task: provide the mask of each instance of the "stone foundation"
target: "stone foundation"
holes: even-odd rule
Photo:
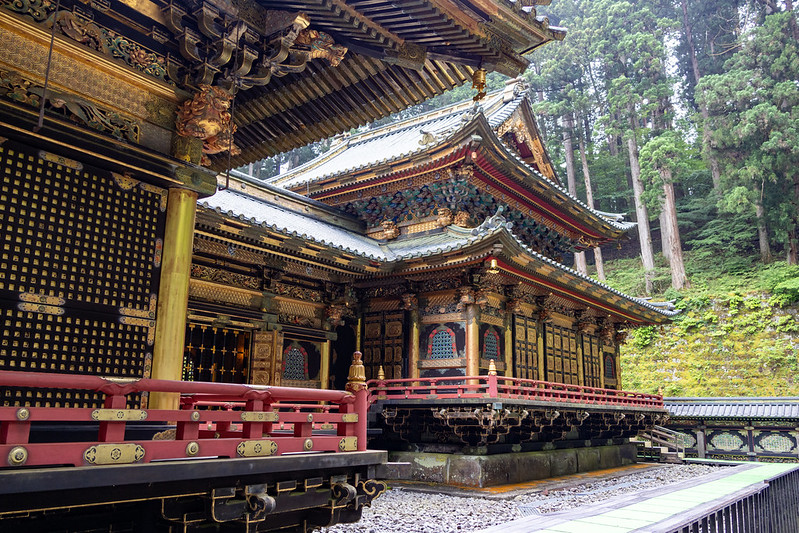
[[[636,463],[636,445],[628,444],[487,455],[469,455],[416,452],[389,452],[389,463],[379,468],[378,477],[388,479],[439,483],[458,486],[485,487],[519,483],[595,470],[612,468]]]

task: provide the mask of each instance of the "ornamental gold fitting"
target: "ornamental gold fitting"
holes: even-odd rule
[[[197,442],[192,441],[187,444],[186,447],[185,451],[186,455],[191,457],[196,456],[199,451],[199,446]]]
[[[21,466],[25,464],[28,458],[28,453],[27,449],[21,446],[16,446],[9,451],[8,458],[8,464],[11,466]]]

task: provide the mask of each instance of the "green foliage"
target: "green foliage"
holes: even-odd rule
[[[682,312],[660,333],[653,327],[631,330],[631,340],[622,347],[622,375],[624,387],[650,392],[663,388],[664,394],[680,396],[799,395],[799,381],[795,380],[799,350],[799,313],[796,307],[783,308],[769,291],[785,283],[789,285],[799,278],[799,267],[776,263],[764,269],[753,268],[738,274],[721,273],[710,264],[696,274],[700,282],[678,294],[674,291],[668,294]],[[606,269],[615,276],[623,269],[614,261]],[[626,260],[621,265],[631,266]]]
[[[642,327],[633,329],[631,332],[632,341],[633,345],[639,348],[643,348],[651,344],[658,334],[654,326],[644,326]]]
[[[755,27],[739,49],[725,64],[725,72],[704,77],[698,85],[699,102],[707,106],[709,116],[704,125],[711,133],[715,152],[724,168],[724,191],[718,207],[724,211],[748,217],[751,223],[756,202],[761,202],[764,209],[763,220],[776,236],[774,244],[785,244],[799,225],[799,190],[794,186],[799,174],[799,87],[799,44],[792,35],[791,23],[795,24],[795,13],[781,12],[765,16],[761,25]]]
[[[782,282],[775,286],[774,291],[775,301],[781,308],[793,303],[799,302],[799,277],[796,277]]]

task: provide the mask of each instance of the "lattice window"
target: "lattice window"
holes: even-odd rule
[[[604,374],[606,379],[615,379],[616,376],[614,359],[612,355],[606,354],[604,357]]]
[[[188,324],[186,332],[186,344],[183,363],[183,381],[200,381],[234,383],[247,383],[251,341],[251,334],[247,331],[196,324]]]
[[[430,333],[428,345],[428,358],[433,359],[447,359],[456,357],[457,351],[455,334],[453,330],[445,326],[439,326]]]
[[[490,328],[485,331],[483,339],[484,343],[483,358],[488,359],[498,360],[499,356],[499,344],[500,340],[498,334],[494,328]]]
[[[283,358],[283,379],[286,380],[300,381],[309,379],[308,366],[308,355],[305,349],[301,346],[297,344],[291,344],[284,349]]]

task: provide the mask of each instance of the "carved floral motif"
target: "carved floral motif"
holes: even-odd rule
[[[484,221],[496,213],[500,208],[504,208],[503,215],[507,222],[512,224],[511,230],[521,241],[534,250],[556,260],[572,250],[574,243],[555,229],[549,220],[512,206],[487,189],[479,187],[467,179],[450,179],[448,172],[445,179],[433,180],[423,186],[357,200],[342,205],[343,210],[365,221],[370,228],[378,227],[385,219],[397,223],[435,216],[437,225],[442,226],[451,216],[456,225],[463,227],[472,227],[471,221]]]
[[[197,279],[215,282],[227,285],[231,285],[256,290],[260,290],[261,286],[261,281],[257,278],[241,274],[195,264],[192,266],[191,277]]]
[[[118,139],[124,139],[138,143],[140,138],[141,126],[137,121],[125,118],[115,112],[102,109],[80,98],[48,89],[46,110],[60,114],[72,121],[100,132],[107,133]],[[22,77],[19,73],[12,71],[0,70],[0,95],[11,100],[35,107],[39,107],[41,97],[44,91],[42,87]]]

